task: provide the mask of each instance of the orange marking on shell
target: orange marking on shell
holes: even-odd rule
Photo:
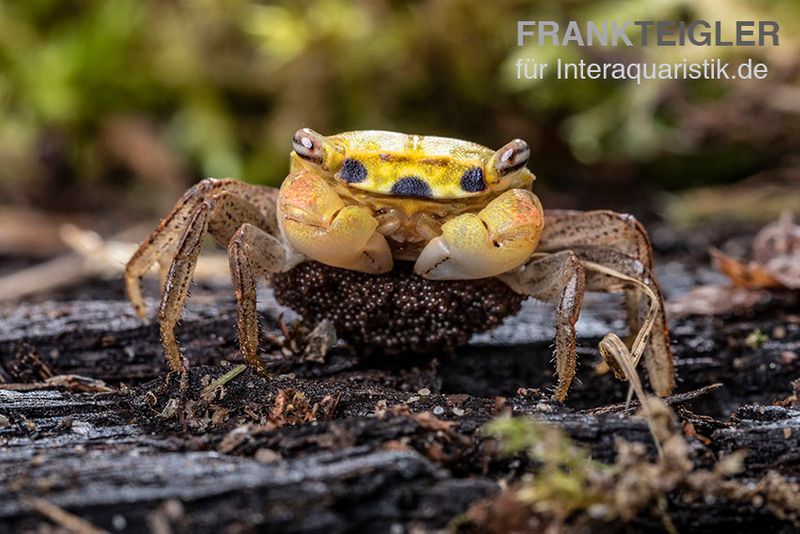
[[[543,217],[542,213],[531,197],[524,195],[526,196],[518,197],[513,210],[514,216],[512,225],[541,224]]]
[[[284,202],[303,209],[310,209],[318,205],[319,201],[325,196],[325,192],[320,189],[320,182],[312,173],[302,173],[296,177],[288,184],[284,187],[281,195]]]

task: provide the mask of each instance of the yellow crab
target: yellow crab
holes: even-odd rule
[[[639,332],[631,348],[635,361],[643,354],[652,387],[660,395],[669,394],[674,385],[674,369],[660,291],[652,272],[652,253],[646,232],[631,216],[605,211],[544,210],[530,189],[535,177],[527,168],[530,151],[526,142],[516,139],[496,151],[462,140],[379,131],[356,131],[326,137],[306,128],[294,134],[290,172],[279,190],[235,181],[208,179],[191,188],[131,258],[124,273],[129,297],[142,319],[146,312],[140,289],[141,277],[157,262],[166,276],[159,312],[160,329],[170,369],[185,372],[187,365],[174,334],[206,232],[227,249],[237,302],[239,339],[242,355],[250,365],[265,373],[260,357],[256,297],[257,278],[268,276],[280,299],[316,319],[330,317],[340,333],[361,332],[359,342],[396,350],[427,349],[464,343],[472,332],[492,327],[528,296],[556,304],[555,356],[558,381],[553,397],[564,400],[576,370],[576,324],[585,290],[626,292],[631,333]],[[373,336],[361,324],[372,319],[381,334]],[[622,344],[606,343],[605,357]]]

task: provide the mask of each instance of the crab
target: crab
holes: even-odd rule
[[[257,280],[267,277],[279,300],[313,319],[331,318],[339,334],[388,353],[452,348],[466,342],[472,333],[490,328],[518,310],[523,299],[532,298],[555,304],[555,357],[557,380],[552,396],[564,401],[576,371],[576,325],[585,291],[624,292],[631,338],[626,345],[613,333],[600,350],[620,377],[619,357],[631,357],[634,364],[643,356],[651,386],[658,395],[668,395],[674,387],[674,368],[661,292],[653,273],[652,251],[646,231],[632,216],[608,211],[545,210],[531,189],[535,176],[527,167],[531,148],[518,138],[496,150],[458,139],[380,131],[356,131],[326,136],[304,127],[293,135],[289,174],[278,189],[227,179],[207,179],[190,188],[129,260],[125,272],[126,291],[139,317],[147,316],[140,280],[157,263],[165,280],[157,318],[170,371],[186,374],[189,367],[174,334],[206,233],[227,249],[237,304],[237,325],[241,355],[250,366],[267,375],[267,368],[259,356],[259,323],[256,305]]]

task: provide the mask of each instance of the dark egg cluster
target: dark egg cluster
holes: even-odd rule
[[[325,318],[333,322],[340,337],[360,347],[381,349],[386,353],[447,351],[467,343],[471,335],[495,327],[507,316],[518,312],[524,297],[514,292],[504,283],[496,279],[457,281],[431,281],[414,274],[411,262],[396,262],[393,271],[382,275],[373,275],[336,268],[309,261],[301,264],[289,271],[271,276],[271,283],[278,301],[296,311],[308,321],[317,322]]]

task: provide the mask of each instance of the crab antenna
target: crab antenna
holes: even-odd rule
[[[335,171],[342,165],[344,149],[338,144],[309,128],[303,128],[295,132],[292,141],[292,146],[295,153],[301,158],[327,171]]]

